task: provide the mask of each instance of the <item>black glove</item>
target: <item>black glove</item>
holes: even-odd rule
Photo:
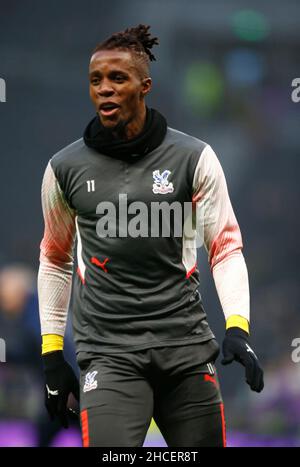
[[[236,327],[227,329],[223,344],[223,353],[224,359],[220,362],[224,365],[230,364],[234,359],[240,363],[245,367],[246,377],[246,381],[250,386],[253,391],[261,392],[264,386],[263,375],[263,371],[256,356],[249,343],[248,334],[240,328]]]
[[[45,404],[51,419],[58,418],[64,428],[68,428],[68,416],[73,418],[76,417],[75,412],[67,408],[68,397],[71,392],[79,402],[79,382],[72,368],[65,360],[62,351],[55,351],[50,353],[45,354],[42,356],[45,376]]]

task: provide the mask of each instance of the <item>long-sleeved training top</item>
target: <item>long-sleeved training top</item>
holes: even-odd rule
[[[249,320],[249,291],[247,270],[243,255],[241,234],[230,200],[223,171],[216,155],[209,145],[198,139],[168,127],[166,135],[161,145],[145,156],[124,160],[102,154],[86,146],[82,138],[53,155],[47,166],[42,183],[42,203],[45,226],[44,235],[41,244],[38,286],[41,326],[42,334],[64,335],[71,293],[75,251],[77,251],[77,269],[73,283],[72,310],[73,332],[77,352],[108,353],[129,351],[161,346],[180,345],[208,341],[214,337],[209,327],[199,291],[199,272],[197,266],[197,247],[203,242],[208,254],[208,258],[219,298],[226,319],[232,315],[239,315]],[[195,230],[182,228],[187,224]],[[171,213],[168,224],[168,208]],[[156,214],[161,209],[163,215]]]

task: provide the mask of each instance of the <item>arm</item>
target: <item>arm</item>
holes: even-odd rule
[[[75,235],[75,212],[70,209],[60,188],[50,163],[49,162],[44,175],[42,186],[42,204],[45,226],[44,235],[40,247],[40,264],[38,276],[38,287],[39,305],[42,339],[42,354],[45,376],[45,404],[51,419],[58,418],[64,427],[68,427],[68,419],[73,413],[67,407],[68,397],[71,391],[77,400],[79,399],[79,385],[72,368],[64,359],[62,350],[72,283],[73,261],[73,250]]]
[[[226,321],[226,328],[237,326],[249,333],[249,296],[248,273],[242,251],[242,237],[229,197],[224,173],[215,153],[210,146],[206,146],[201,156],[195,172],[194,181],[194,195],[193,200],[197,205],[197,217],[202,220],[201,231],[216,288],[222,307]]]
[[[216,155],[210,146],[206,146],[201,155],[195,172],[194,183],[194,195],[193,200],[196,204],[197,222],[199,217],[203,220],[201,230],[217,292],[222,306],[226,322],[226,334],[223,344],[223,364],[230,364],[234,359],[246,367],[246,380],[252,389],[259,392],[263,389],[263,373],[256,356],[249,344],[249,310],[250,306],[248,272],[242,252],[242,239],[240,230],[231,204],[223,171]]]
[[[42,204],[45,228],[43,238],[40,247],[40,264],[38,276],[38,285],[39,305],[42,339],[43,339],[42,350],[42,354],[55,350],[62,350],[63,346],[63,338],[65,330],[72,283],[73,261],[73,248],[75,236],[75,212],[71,210],[66,201],[57,181],[50,162],[49,161],[44,176],[42,186]]]

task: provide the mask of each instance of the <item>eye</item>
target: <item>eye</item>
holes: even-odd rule
[[[100,80],[99,78],[92,78],[90,81],[91,84],[95,86],[99,84]]]
[[[125,82],[125,79],[124,75],[122,75],[118,74],[120,75],[115,75],[114,80],[119,83],[123,82],[124,80]]]

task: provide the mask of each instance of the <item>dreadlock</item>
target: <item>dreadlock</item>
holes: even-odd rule
[[[96,46],[92,53],[93,54],[102,50],[123,49],[133,51],[135,57],[146,69],[149,74],[149,62],[156,60],[155,56],[152,54],[151,50],[154,45],[159,43],[157,37],[152,37],[149,32],[150,26],[140,24],[137,26],[132,28],[128,28],[125,30],[114,34],[104,41]]]

